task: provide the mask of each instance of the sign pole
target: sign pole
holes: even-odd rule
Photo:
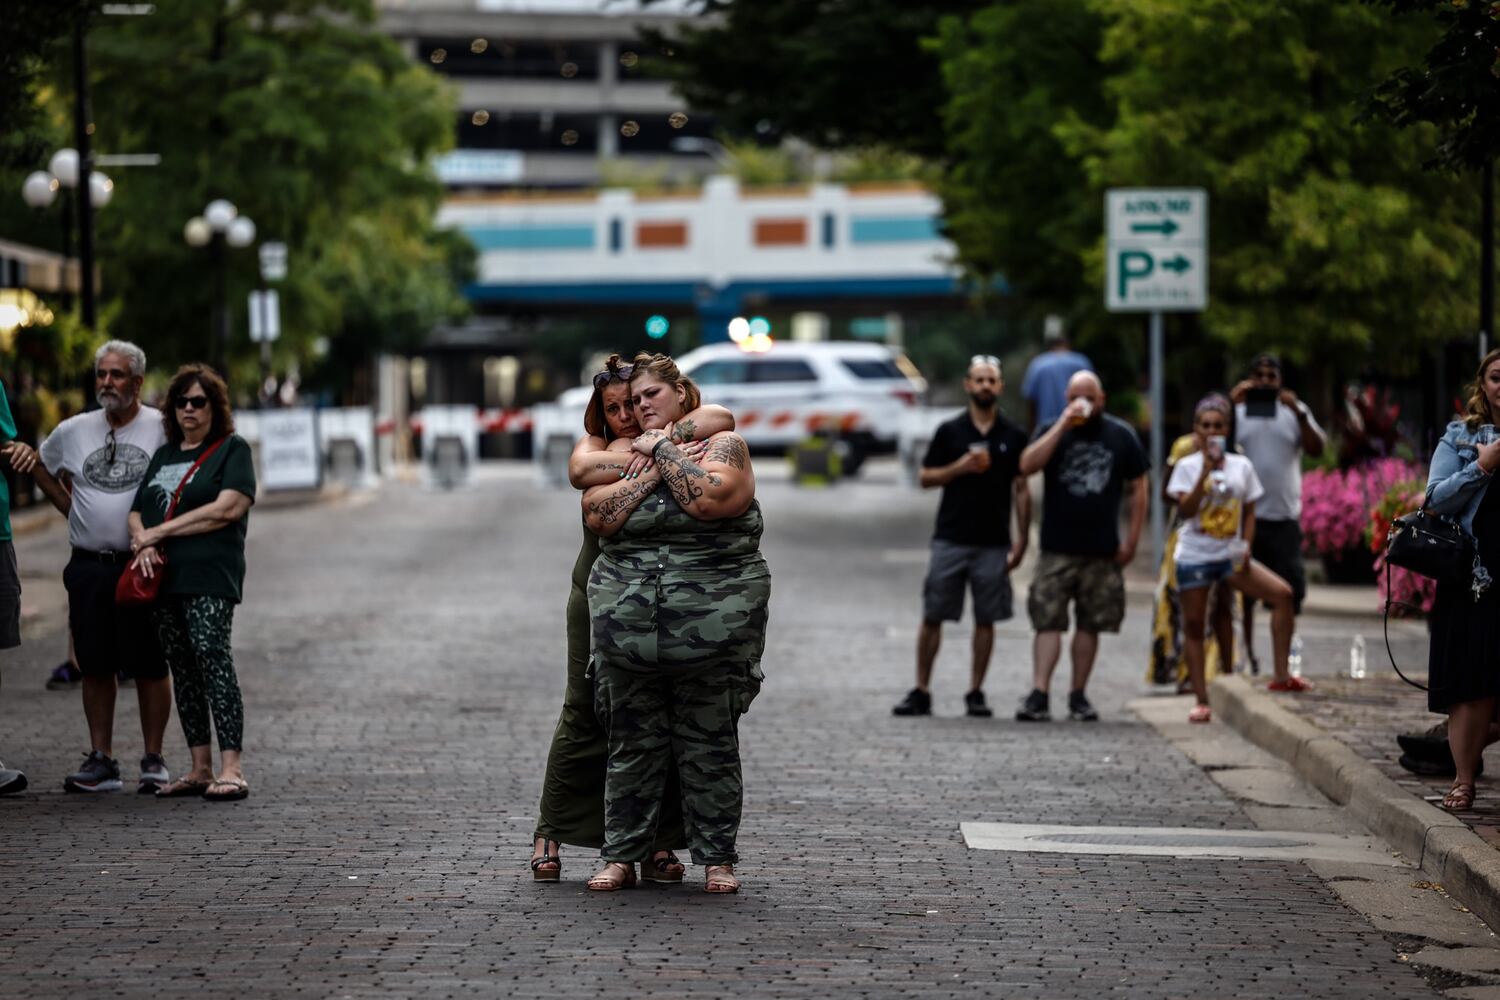
[[[1164,542],[1164,513],[1162,497],[1162,477],[1164,450],[1164,345],[1163,314],[1159,309],[1149,313],[1149,359],[1151,424],[1149,465],[1151,470],[1150,523],[1152,562],[1153,570],[1162,564]]]

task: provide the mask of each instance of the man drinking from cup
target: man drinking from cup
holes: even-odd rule
[[[994,623],[1013,616],[1010,573],[1020,562],[1027,546],[1031,498],[1018,465],[1027,438],[1022,430],[999,412],[997,403],[1003,384],[1000,361],[992,355],[977,355],[971,359],[963,385],[970,399],[966,411],[938,426],[924,458],[919,480],[923,488],[943,487],[923,599],[923,619],[918,633],[915,688],[892,711],[897,716],[931,715],[930,679],[941,639],[941,622],[961,619],[966,584],[973,594],[974,625],[970,689],[965,697],[967,716],[991,717],[982,689],[993,645]],[[1008,525],[1013,499],[1016,529],[1013,539]]]
[[[1028,596],[1028,609],[1034,630],[1034,685],[1015,715],[1018,721],[1050,721],[1050,683],[1061,654],[1062,634],[1068,630],[1071,603],[1077,627],[1072,643],[1072,678],[1068,712],[1073,721],[1097,721],[1098,715],[1084,693],[1097,653],[1100,632],[1118,632],[1126,609],[1123,567],[1133,559],[1145,521],[1149,500],[1147,459],[1134,430],[1125,422],[1105,413],[1103,384],[1093,372],[1077,372],[1068,383],[1066,406],[1058,420],[1041,430],[1021,456],[1022,475],[1045,470],[1040,558]],[[1128,484],[1130,496],[1130,519],[1127,537],[1122,543],[1119,530],[1120,502]]]

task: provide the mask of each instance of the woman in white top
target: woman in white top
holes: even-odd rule
[[[1194,430],[1199,449],[1176,464],[1166,492],[1177,503],[1183,520],[1174,555],[1183,621],[1183,650],[1197,704],[1188,717],[1191,722],[1211,721],[1204,671],[1204,638],[1206,610],[1211,587],[1220,580],[1249,597],[1271,604],[1275,678],[1269,686],[1273,690],[1303,690],[1307,683],[1289,676],[1287,662],[1293,625],[1292,589],[1282,578],[1248,557],[1254,531],[1254,503],[1265,493],[1249,459],[1226,450],[1232,408],[1228,399],[1218,393],[1207,396],[1195,407]],[[1232,650],[1232,625],[1218,636],[1221,649]]]

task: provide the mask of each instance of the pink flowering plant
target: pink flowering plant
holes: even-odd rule
[[[1306,473],[1303,479],[1301,524],[1307,547],[1316,554],[1334,556],[1365,547],[1370,541],[1371,514],[1384,500],[1394,486],[1418,480],[1425,486],[1425,469],[1411,462],[1397,458],[1382,458],[1347,469],[1317,469]]]

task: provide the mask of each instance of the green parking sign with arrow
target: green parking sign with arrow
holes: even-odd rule
[[[1207,194],[1200,189],[1112,189],[1106,194],[1107,258],[1106,307],[1114,312],[1197,311],[1207,307]]]

